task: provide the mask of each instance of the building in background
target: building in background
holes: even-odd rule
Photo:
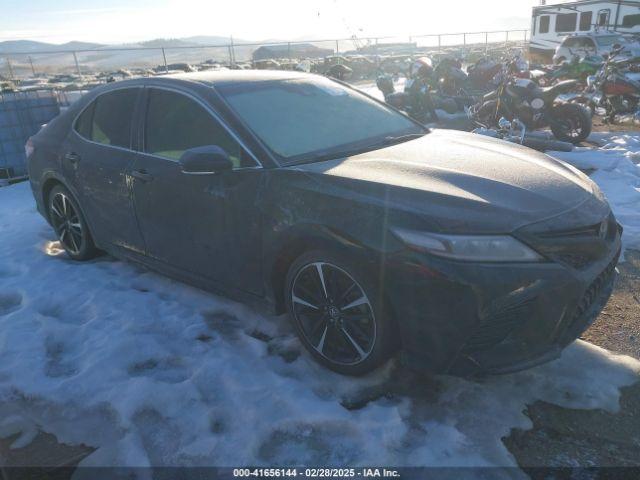
[[[322,58],[334,53],[333,49],[321,48],[308,43],[291,44],[283,44],[262,46],[256,49],[252,55],[253,60],[256,61],[271,59],[287,59]]]

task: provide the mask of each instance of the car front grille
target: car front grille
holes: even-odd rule
[[[491,313],[484,315],[482,320],[476,330],[467,341],[464,350],[466,352],[474,352],[487,349],[501,342],[513,331],[523,324],[527,319],[530,313],[530,307],[536,298],[534,297],[525,300],[508,304],[494,309]]]
[[[591,309],[595,303],[605,300],[602,297],[605,290],[610,284],[621,252],[618,253],[603,272],[592,282],[583,295],[572,315],[571,319],[568,324],[565,335],[565,341],[568,342],[572,341],[580,335],[592,321],[594,315],[589,315]]]
[[[480,352],[488,349],[504,341],[511,333],[516,332],[531,318],[534,303],[538,300],[538,296],[534,294],[526,298],[514,298],[492,305],[481,317],[478,327],[468,339],[462,352],[468,354]],[[618,260],[620,251],[614,258],[589,286],[578,302],[568,322],[565,323],[566,327],[562,327],[558,343],[568,343],[576,339],[591,322],[599,310],[595,310],[594,315],[589,315],[591,308],[598,302],[606,300],[604,293],[610,285]]]
[[[619,228],[614,216],[611,214],[600,223],[567,230],[556,230],[531,234],[525,239],[533,247],[548,258],[575,269],[581,270],[586,269],[605,256],[610,252],[611,245],[615,240]]]

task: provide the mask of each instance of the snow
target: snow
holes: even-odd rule
[[[591,135],[590,140],[597,142],[602,146],[598,149],[583,147],[577,148],[571,152],[549,152],[550,155],[573,165],[581,170],[594,171],[590,175],[591,179],[596,182],[607,198],[617,219],[624,226],[623,243],[624,248],[640,248],[640,135],[636,133],[622,133],[595,133]]]
[[[0,188],[0,224],[2,253],[0,260],[0,437],[19,432],[14,448],[30,443],[38,429],[55,434],[61,442],[92,445],[98,449],[82,461],[81,466],[193,465],[198,466],[278,465],[513,466],[515,462],[500,440],[514,428],[531,428],[531,422],[522,412],[528,404],[541,399],[564,407],[617,410],[621,388],[640,379],[640,361],[613,354],[582,341],[572,344],[558,361],[518,374],[474,380],[446,377],[418,377],[393,362],[368,377],[357,379],[341,377],[319,366],[303,351],[284,317],[269,316],[166,278],[129,263],[103,257],[87,263],[74,263],[62,253],[51,229],[36,211],[28,183]],[[637,142],[626,138],[625,149]],[[602,180],[612,171],[603,169]],[[621,178],[630,174],[623,168]]]

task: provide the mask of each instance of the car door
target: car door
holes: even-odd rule
[[[62,154],[62,166],[64,174],[78,194],[80,203],[97,239],[100,244],[111,244],[141,253],[144,251],[143,239],[135,217],[127,171],[137,155],[132,147],[135,109],[142,89],[133,87],[109,91],[100,95],[86,106],[74,123],[73,128],[65,142]]]
[[[141,143],[143,147],[132,168],[132,176],[135,210],[145,241],[148,256],[189,273],[255,293],[261,293],[260,215],[256,203],[263,172],[257,161],[215,115],[205,103],[185,92],[153,87],[145,89],[145,109]],[[226,151],[234,163],[234,169],[217,174],[197,175],[183,173],[179,163],[180,157],[186,150],[207,145],[217,145]]]

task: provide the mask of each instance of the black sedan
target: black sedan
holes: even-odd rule
[[[123,81],[95,89],[35,135],[27,144],[30,181],[37,204],[72,260],[87,260],[100,251],[141,263],[191,284],[246,300],[267,300],[279,314],[287,311],[303,344],[318,361],[338,372],[357,375],[371,371],[400,349],[409,365],[440,373],[504,372],[525,368],[554,358],[588,326],[609,298],[620,248],[621,230],[600,190],[586,176],[570,166],[525,148],[470,134],[428,130],[389,107],[345,85],[317,76],[287,72],[230,71],[198,73]]]

